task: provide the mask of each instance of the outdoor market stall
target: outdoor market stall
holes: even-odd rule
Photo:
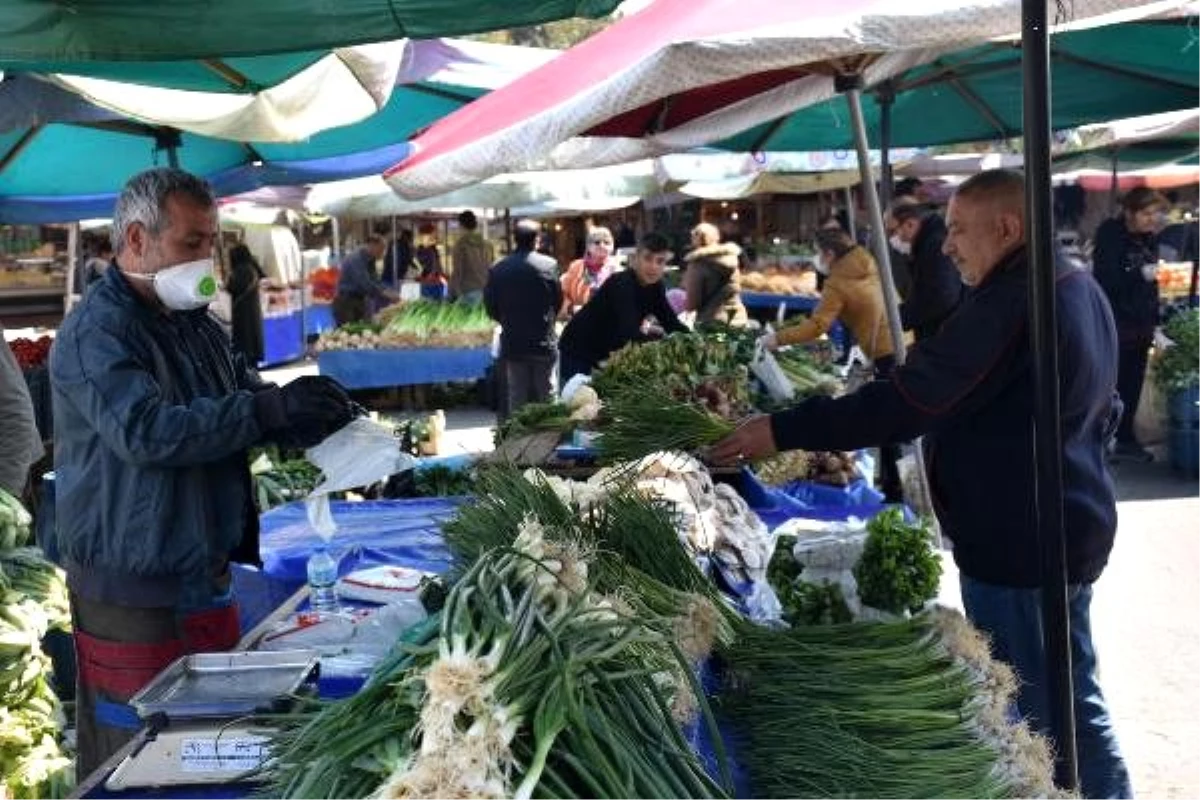
[[[474,381],[483,377],[491,364],[494,324],[481,305],[420,300],[402,302],[382,310],[371,323],[352,323],[325,334],[317,341],[319,371],[352,389],[415,385],[456,381]]]
[[[791,513],[793,536],[782,548],[746,506],[717,486],[715,496],[689,499],[687,487],[713,490],[700,466],[679,454],[631,464],[640,489],[625,489],[602,478],[580,484],[504,467],[478,473],[482,489],[473,503],[442,500],[334,504],[334,550],[345,535],[341,588],[351,596],[370,573],[377,592],[405,595],[384,606],[347,598],[354,615],[335,624],[354,629],[360,657],[371,626],[387,625],[379,617],[403,617],[401,642],[440,644],[443,660],[404,649],[376,653],[372,668],[350,670],[356,645],[314,645],[331,619],[306,616],[302,588],[241,643],[256,658],[305,666],[307,657],[274,647],[281,637],[306,638],[323,667],[311,691],[329,699],[319,707],[300,701],[287,712],[143,736],[84,786],[86,796],[245,796],[264,790],[276,796],[391,796],[402,789],[432,797],[494,780],[496,793],[525,795],[535,784],[560,796],[571,786],[583,795],[640,794],[666,780],[680,797],[773,796],[799,781],[818,797],[850,792],[886,796],[937,796],[958,791],[975,796],[1019,796],[1046,791],[1050,762],[1043,744],[1025,730],[981,713],[1004,703],[1012,677],[979,651],[976,636],[959,616],[941,609],[846,625],[807,624],[776,633],[751,623],[777,588],[786,616],[832,622],[851,612],[832,583],[801,584],[797,576],[851,572],[862,577],[862,598],[904,610],[914,597],[897,594],[884,574],[871,579],[872,539],[900,537],[913,555],[928,551],[928,532],[889,515],[843,536],[819,513]],[[438,728],[431,713],[439,701],[438,673],[471,665],[484,670],[485,695],[509,708],[508,755],[444,774],[420,759],[450,759],[489,724],[486,708],[465,701],[463,727]],[[590,625],[612,651],[583,670],[579,707],[549,729],[534,721],[547,712],[518,691],[522,677],[537,694],[564,700],[577,689],[554,684],[552,654],[537,655],[557,636],[589,636]],[[264,572],[293,586],[303,580],[303,564],[321,541],[298,503],[264,515]],[[590,735],[615,743],[632,733],[643,755],[598,756],[576,714],[591,714],[619,697],[639,710],[638,718],[591,717]],[[541,613],[546,634],[514,624],[521,648],[508,653],[498,635],[522,618],[522,608]],[[904,751],[909,762],[864,769],[860,755],[878,746]],[[428,590],[430,573],[443,573],[451,563],[460,564],[440,611]],[[815,757],[812,743],[833,734],[827,715],[841,719],[839,750]],[[772,735],[771,719],[808,733],[792,744]],[[407,759],[410,728],[419,724],[426,741],[416,762]],[[767,653],[803,659],[804,669],[777,670]],[[889,711],[910,721],[890,725],[877,693],[890,694]],[[484,610],[495,599],[533,595],[527,602]],[[277,758],[263,773],[244,774],[263,762],[265,744]],[[892,681],[913,681],[904,698],[896,696]],[[568,651],[582,657],[590,646],[578,639]],[[408,686],[416,693],[394,697],[390,686]],[[718,538],[704,545],[704,518]],[[478,624],[491,617],[501,626],[490,633]],[[136,787],[149,774],[159,787]],[[874,700],[855,697],[873,687]],[[181,745],[173,757],[163,742]]]

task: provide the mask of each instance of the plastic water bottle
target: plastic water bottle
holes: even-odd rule
[[[310,557],[307,562],[307,576],[311,609],[317,616],[336,613],[340,608],[335,586],[338,576],[338,565],[325,546],[320,546]]]

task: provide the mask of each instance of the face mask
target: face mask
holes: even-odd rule
[[[130,277],[152,281],[156,295],[167,309],[180,311],[191,310],[207,306],[215,299],[218,288],[213,269],[213,259],[207,258],[176,265],[162,270],[150,276],[131,273]]]
[[[889,239],[889,243],[894,250],[906,256],[911,254],[911,243],[904,241],[898,234],[894,234]]]

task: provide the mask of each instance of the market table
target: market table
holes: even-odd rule
[[[357,502],[333,501],[330,509],[339,528],[331,546],[339,562],[339,573],[343,575],[369,565],[390,564],[439,573],[447,572],[453,557],[440,534],[440,525],[465,499],[444,497]],[[305,567],[308,557],[323,541],[309,523],[303,502],[296,502],[270,510],[261,516],[263,568],[255,582],[239,583],[238,590],[242,604],[268,609],[254,620],[243,616],[243,631],[247,632],[236,649],[251,649],[262,636],[306,603]],[[169,787],[108,792],[103,784],[122,760],[139,746],[140,738],[136,738],[78,786],[75,797],[164,798],[222,798],[251,796],[258,788],[250,783]],[[772,528],[791,518],[842,519],[869,511],[864,507],[852,506],[817,509],[750,491],[747,500]],[[708,763],[713,757],[707,731],[697,723],[684,730],[687,740]],[[745,793],[744,777],[729,752],[739,788]],[[727,750],[736,751],[728,731],[721,731]],[[712,677],[701,674],[702,681]]]
[[[379,388],[459,381],[474,381],[484,377],[493,360],[490,347],[468,348],[346,350],[332,350],[321,352],[318,357],[319,374],[331,376],[349,389]]]

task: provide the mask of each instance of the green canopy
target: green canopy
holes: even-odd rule
[[[175,61],[286,53],[405,38],[457,36],[548,22],[575,16],[597,18],[613,12],[619,0],[544,0],[502,3],[489,0],[188,0],[83,0],[66,4],[55,0],[4,0],[0,5],[0,70],[4,62]],[[28,71],[57,71],[43,64]]]
[[[1116,25],[1058,33],[1051,38],[1053,127],[1058,131],[1096,122],[1197,106],[1196,16],[1182,18],[1129,22]],[[864,102],[863,109],[872,146],[879,145],[881,110],[879,99],[894,95],[890,147],[916,147],[1017,137],[1022,131],[1021,51],[1018,43],[1001,41],[952,53],[866,90],[877,102]],[[714,146],[741,151],[833,150],[853,147],[852,129],[845,99],[837,97],[727,138]]]

